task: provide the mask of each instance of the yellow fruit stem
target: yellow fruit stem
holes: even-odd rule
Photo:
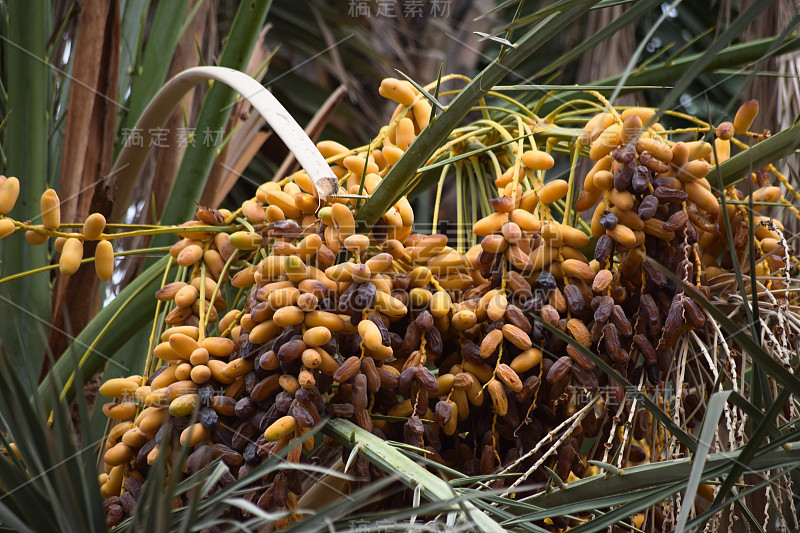
[[[571,100],[559,106],[547,115],[544,119],[547,123],[553,124],[556,120],[562,117],[567,117],[584,115],[587,113],[595,113],[604,111],[605,107],[596,102],[584,99],[577,99],[575,100]],[[589,106],[589,109],[584,108],[574,109],[577,104],[585,104]],[[585,124],[586,120],[581,121]],[[564,111],[568,109],[572,109],[569,111]]]
[[[45,272],[59,268],[58,263],[26,271],[0,278],[0,284],[1,284],[34,274]],[[114,257],[154,253],[168,252],[171,247],[155,247],[151,248],[147,248],[123,251],[114,253]],[[95,257],[88,257],[81,260],[81,264],[93,262],[95,261]]]
[[[572,155],[570,170],[568,181],[568,188],[565,203],[563,219],[564,224],[572,226],[571,213],[574,191],[576,186],[576,182],[575,178],[579,155],[582,145],[582,141],[580,137],[576,138],[576,139]]]
[[[154,361],[158,366],[161,362],[155,356],[154,352],[155,340],[160,333],[160,321],[157,319],[161,311],[162,301],[158,300],[153,321],[153,325],[149,339],[147,355],[145,359],[145,364],[142,375],[144,381],[146,380],[151,371],[151,366]],[[170,255],[160,286],[162,289],[166,284],[171,264],[175,259]],[[185,267],[179,267],[176,276],[175,281],[181,281],[185,273]],[[142,406],[137,404],[137,415],[141,410]],[[156,370],[157,366],[152,369]]]
[[[465,241],[463,223],[464,225],[463,209],[462,186],[462,164],[456,164],[456,186],[457,206],[456,210],[457,216],[457,249],[460,253],[464,253],[464,243]]]
[[[205,312],[206,278],[206,263],[202,258],[199,262],[200,268],[199,268],[201,279],[199,293],[199,312],[198,339],[198,343],[201,343],[205,337],[205,328],[207,317]],[[213,307],[213,300],[209,306],[208,314],[210,315],[211,308]],[[204,252],[208,250],[209,246],[208,241],[204,247]],[[220,282],[217,287],[221,284]]]
[[[467,168],[470,175],[470,186],[474,180],[480,189],[480,194],[472,194],[473,198],[477,197],[482,207],[483,217],[493,212],[492,208],[489,201],[490,195],[487,189],[487,178],[483,166],[479,164],[478,156],[473,156],[469,158],[470,166]],[[473,214],[472,222],[473,224],[478,221],[477,212],[477,202],[471,202]],[[477,243],[477,236],[472,232],[470,236],[472,245]],[[475,179],[472,179],[473,175]]]
[[[434,211],[432,221],[432,231],[436,231],[438,224],[438,219],[443,189],[444,182],[450,169],[451,164],[447,164],[442,167],[442,169],[438,183],[436,197],[434,205]]]
[[[111,328],[114,324],[116,320],[138,296],[149,284],[143,283],[120,307],[112,316],[108,322],[97,335],[84,353],[78,362],[78,370],[82,367],[103,337]],[[63,388],[59,397],[60,401],[64,400],[75,379],[75,371],[72,371]],[[169,270],[171,260],[167,265],[166,269]],[[52,423],[52,411],[49,418]]]
[[[485,124],[493,129],[498,132],[503,139],[504,140],[509,142],[513,141],[514,137],[510,134],[508,130],[495,121],[487,119],[482,119],[474,122],[474,124]],[[518,115],[514,114],[511,116],[517,118],[519,124],[523,123]]]

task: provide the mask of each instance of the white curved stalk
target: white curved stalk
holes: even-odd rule
[[[135,184],[144,165],[151,147],[152,132],[161,128],[186,94],[198,84],[213,80],[227,85],[242,95],[266,121],[283,141],[312,180],[321,199],[338,191],[338,181],[313,142],[277,99],[256,80],[242,72],[224,67],[194,67],[183,71],[167,82],[152,99],[134,127],[134,131],[141,135],[136,144],[126,143],[119,155],[110,175],[115,176],[118,189],[116,205],[126,206]]]

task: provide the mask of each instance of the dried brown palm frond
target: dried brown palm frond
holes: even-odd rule
[[[634,51],[635,26],[627,26],[614,34],[606,40],[583,55],[580,60],[577,73],[577,84],[590,83],[599,79],[604,79],[624,71]],[[604,9],[591,11],[587,16],[585,35],[590,35],[606,26],[621,15],[627,7],[623,4]],[[615,105],[634,105],[638,103],[634,95],[627,95],[616,98]]]

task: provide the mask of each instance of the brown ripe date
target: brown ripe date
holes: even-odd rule
[[[620,305],[614,305],[611,315],[611,320],[616,327],[620,334],[626,337],[630,337],[633,333],[633,328],[624,311]]]
[[[355,409],[358,410],[366,409],[368,401],[367,386],[367,378],[363,373],[359,373],[352,377],[352,403]]]
[[[444,426],[448,424],[452,415],[452,408],[449,402],[443,400],[436,403],[434,414],[436,422],[441,426]]]
[[[547,381],[552,384],[563,381],[569,373],[573,365],[572,359],[568,356],[563,356],[554,362],[547,374]]]
[[[422,445],[421,438],[424,432],[424,428],[419,416],[413,414],[403,426],[404,443],[419,447]]]
[[[614,174],[614,178],[613,187],[618,191],[626,191],[630,187],[633,174],[633,166],[635,165],[629,162],[620,167],[619,171]]]
[[[357,292],[352,299],[353,310],[363,311],[365,309],[372,307],[376,296],[376,285],[369,283],[363,283],[358,286]]]
[[[426,335],[426,348],[432,355],[437,356],[441,355],[444,349],[443,340],[441,333],[438,328],[433,327]]]
[[[630,447],[628,461],[634,464],[638,464],[643,462],[647,459],[647,455],[644,449],[640,445],[633,444]]]
[[[509,271],[507,274],[507,286],[510,290],[510,293],[522,300],[528,300],[532,295],[531,285],[522,275],[514,271]]]
[[[659,366],[655,365],[646,366],[646,373],[647,379],[650,384],[655,386],[659,384],[661,380],[661,372]]]
[[[585,307],[585,301],[580,288],[573,284],[564,286],[563,292],[567,305],[567,306],[571,313],[578,315],[582,314]]]
[[[368,411],[366,410],[356,410],[353,416],[354,423],[358,426],[366,431],[371,432],[373,431],[373,423]]]
[[[664,224],[663,228],[668,231],[676,231],[685,225],[688,220],[688,215],[686,211],[680,210],[671,215]]]
[[[647,337],[641,334],[638,334],[633,337],[634,346],[643,354],[646,365],[655,365],[657,362],[656,354],[655,350]]]
[[[602,296],[598,298],[598,303],[595,309],[594,318],[595,322],[605,322],[611,315],[614,309],[615,304],[613,299],[609,296]]]
[[[312,415],[306,407],[306,406],[296,403],[295,403],[290,410],[291,416],[293,416],[299,427],[304,428],[311,428],[314,424],[314,419]]]
[[[278,369],[280,366],[280,362],[278,358],[276,353],[272,350],[268,350],[259,356],[256,360],[259,367],[264,370],[269,371]]]
[[[608,387],[607,386],[608,394],[608,405],[615,407],[620,406],[624,402],[625,396],[625,389],[617,382],[613,380],[609,380]]]
[[[404,396],[409,397],[409,391],[413,382],[415,377],[416,367],[410,366],[402,370],[399,375],[398,380],[398,386],[397,388],[399,393]]]
[[[362,360],[360,369],[367,379],[367,390],[371,393],[376,393],[381,387],[381,379],[374,361],[371,357],[366,357]]]
[[[566,351],[569,357],[581,368],[588,371],[594,370],[595,366],[594,362],[587,357],[572,346],[571,345],[567,345]]]
[[[653,332],[657,332],[660,328],[659,312],[656,303],[651,295],[646,293],[641,295],[640,300],[640,315],[646,322],[648,326],[648,331]]]
[[[660,203],[677,203],[685,201],[688,197],[687,193],[681,190],[663,186],[660,186],[655,189],[654,194]]]
[[[523,383],[522,390],[516,394],[516,397],[519,402],[526,403],[533,398],[533,396],[539,388],[540,384],[540,378],[536,375],[531,375],[525,379]]]
[[[394,369],[385,365],[377,369],[380,380],[380,386],[382,389],[391,390],[395,389],[398,385],[399,373]]]
[[[274,406],[278,413],[282,414],[286,414],[288,413],[294,399],[294,395],[291,394],[286,391],[283,391],[276,395]]]
[[[287,364],[300,358],[303,352],[307,349],[307,345],[301,340],[297,339],[295,340],[291,340],[282,345],[278,351],[277,356],[281,363]]]
[[[695,204],[689,204],[687,211],[690,222],[703,232],[712,233],[716,233],[719,229],[716,215],[711,215],[704,212],[701,213]]]
[[[540,314],[543,320],[547,323],[554,327],[559,327],[560,316],[557,310],[553,306],[549,305],[546,305],[541,308]]]
[[[411,387],[409,396],[412,401],[412,405],[414,406],[414,410],[418,412],[424,413],[428,410],[429,404],[429,395],[428,390],[420,386],[418,382],[414,382]]]
[[[492,266],[494,263],[497,254],[490,253],[483,250],[477,255],[477,260],[478,268],[480,273],[483,277],[489,279],[492,275]]]
[[[607,230],[612,230],[617,226],[618,222],[618,216],[613,211],[607,210],[601,214],[599,223]]]
[[[503,213],[510,213],[514,208],[514,202],[512,198],[508,196],[503,196],[501,197],[491,198],[490,201],[492,207],[496,212]]]
[[[559,447],[555,472],[559,477],[563,481],[567,479],[570,473],[575,452],[571,445],[567,442],[565,442]]]
[[[345,313],[351,311],[353,308],[352,301],[360,285],[353,283],[346,288],[339,296],[337,306],[337,310],[341,313]]]
[[[273,483],[274,488],[273,499],[274,503],[279,507],[285,507],[288,496],[288,490],[286,476],[284,472],[279,472],[275,477]]]
[[[415,322],[421,332],[425,333],[429,331],[433,328],[433,317],[428,310],[424,310],[416,317]]]
[[[476,362],[480,362],[482,359],[480,354],[481,352],[480,347],[471,341],[467,341],[462,345],[461,350],[461,356],[464,360]]]
[[[380,317],[376,315],[372,315],[367,318],[376,325],[381,335],[381,344],[385,346],[390,346],[391,341],[390,333],[386,326]]]
[[[650,281],[654,283],[658,287],[665,287],[667,283],[667,280],[665,275],[658,267],[654,266],[651,261],[647,260],[642,263],[642,267],[645,273],[645,277]]]
[[[256,503],[259,508],[269,511],[275,507],[274,500],[274,496],[275,488],[274,484],[268,487],[261,495]]]
[[[217,395],[212,398],[210,406],[219,414],[225,416],[235,416],[235,407],[237,402],[232,398],[227,396]]]
[[[192,474],[197,472],[208,464],[212,457],[212,448],[207,445],[203,445],[195,448],[195,449],[188,457],[186,466],[188,473]]]
[[[414,378],[423,388],[430,392],[438,392],[438,386],[436,378],[426,366],[419,366],[414,369]]]
[[[348,380],[360,370],[361,362],[359,356],[352,356],[344,361],[344,362],[333,375],[334,381],[341,383]]]
[[[594,252],[594,259],[598,261],[601,265],[605,265],[608,260],[614,252],[615,246],[615,241],[609,236],[604,234],[598,238]]]
[[[649,195],[642,199],[637,212],[640,218],[644,221],[648,220],[654,217],[656,213],[657,209],[659,205],[659,201],[657,197]]]
[[[355,411],[355,408],[352,403],[332,403],[327,406],[327,410],[328,414],[335,417],[348,418],[352,417]]]
[[[650,176],[649,169],[645,166],[639,165],[634,170],[631,182],[631,187],[635,193],[639,194],[647,190],[650,183]]]
[[[585,370],[579,366],[573,365],[571,372],[578,384],[593,393],[599,391],[599,382],[597,377],[593,371]]]
[[[283,238],[296,238],[302,235],[303,231],[299,224],[290,220],[279,220],[270,223],[268,227],[269,235],[274,238],[278,237]]]
[[[274,374],[267,377],[257,383],[253,388],[251,392],[251,399],[258,402],[265,400],[271,395],[281,389],[279,381],[280,375]]]
[[[669,166],[665,163],[658,159],[653,156],[651,152],[644,150],[639,155],[639,162],[650,170],[657,174],[661,174],[665,173],[669,170]]]
[[[415,322],[412,322],[406,331],[400,351],[401,354],[408,354],[419,345],[421,337],[421,332]]]
[[[630,144],[625,144],[615,149],[612,153],[612,156],[617,162],[622,163],[628,163],[632,161],[636,156],[636,150],[634,145]]]
[[[695,328],[702,328],[705,324],[706,321],[704,312],[692,297],[683,297],[682,301],[684,309],[684,314],[688,323]]]
[[[650,423],[649,418],[650,416],[644,407],[637,410],[633,424],[633,431],[634,439],[639,440],[644,438],[649,430]]]
[[[235,468],[245,463],[242,454],[223,444],[218,443],[213,445],[212,450],[212,454],[214,458],[221,458],[221,461],[228,466]]]
[[[120,523],[124,517],[124,511],[121,504],[111,504],[106,509],[106,523],[108,528],[112,528]]]
[[[612,322],[604,326],[603,331],[603,336],[606,352],[614,362],[624,362],[620,360],[620,343],[616,327]]]
[[[671,336],[679,331],[683,325],[684,321],[683,312],[684,307],[682,305],[680,296],[676,296],[672,301],[664,326],[664,334],[667,336]]]
[[[479,469],[479,473],[482,475],[488,475],[492,473],[494,469],[495,457],[495,450],[491,444],[487,444],[483,446],[480,458]]]
[[[506,309],[505,313],[505,317],[508,322],[529,334],[532,332],[532,328],[530,323],[520,308],[512,304],[509,304]]]

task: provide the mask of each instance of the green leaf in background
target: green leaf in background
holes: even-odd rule
[[[705,464],[710,449],[713,443],[724,408],[732,391],[715,392],[709,399],[698,437],[698,446],[692,458],[692,466],[683,500],[689,502],[695,500],[698,488],[701,482]],[[691,509],[691,505],[684,505],[679,515],[675,532],[683,532]]]
[[[156,303],[153,295],[160,285],[169,257],[162,258],[142,273],[109,303],[98,314],[71,343],[66,353],[83,354],[89,352],[87,357],[80,367],[81,378],[85,381],[111,360],[120,365],[114,354],[153,318]],[[69,357],[63,357],[55,363],[49,374],[59,387],[64,387],[73,373],[74,367]],[[38,388],[38,393],[45,408],[50,410],[57,401],[54,397],[49,383],[46,379]],[[69,387],[65,390],[67,399],[73,398],[76,391],[74,387]],[[137,352],[140,361],[144,361],[146,350]],[[129,373],[141,372],[141,366],[137,368],[130,368]],[[145,347],[149,339],[149,330],[145,339]],[[130,362],[138,359],[122,359]]]
[[[188,146],[166,204],[162,224],[177,224],[193,218],[196,207],[194,202],[199,199],[216,155],[216,147],[206,146],[202,141]],[[120,321],[126,325],[102,353],[119,360],[137,362],[136,368],[141,368],[144,360],[149,342],[149,330],[146,322],[153,317],[156,303],[152,295],[158,287],[154,279],[142,296],[138,297],[134,306],[120,317]],[[244,71],[272,0],[260,0],[241,4],[231,28],[231,32],[220,59],[220,65]],[[208,91],[195,129],[201,140],[204,130],[216,131],[224,128],[228,118],[230,106],[235,99],[235,92],[220,82]],[[159,242],[169,245],[174,244],[174,236],[157,236],[151,243],[157,247]],[[99,324],[103,324],[108,319],[99,315],[85,328],[97,331]],[[152,270],[157,263],[152,260],[145,264],[147,269],[137,282]],[[102,358],[95,358],[89,366],[96,371],[102,363]],[[163,271],[163,265],[155,270]],[[63,375],[63,368],[58,374]]]
[[[124,102],[128,89],[132,91],[131,84],[134,75],[139,75],[134,70],[140,57],[148,9],[150,5],[150,0],[124,0],[121,22],[121,43],[119,63],[119,96],[118,101]],[[120,118],[130,119],[129,115]]]
[[[7,4],[9,20],[3,46],[5,53],[4,64],[10,114],[5,130],[4,150],[8,158],[8,165],[3,171],[6,175],[19,177],[21,186],[20,196],[10,216],[18,220],[37,220],[40,215],[40,195],[47,189],[48,163],[48,143],[50,88],[50,68],[46,61],[46,44],[52,30],[50,2],[43,0],[10,0]],[[45,353],[51,317],[51,299],[48,279],[40,277],[25,277],[5,284],[0,291],[3,307],[8,310],[0,324],[0,336],[2,348],[13,365],[20,370],[20,378],[29,390],[36,384]],[[1,242],[2,264],[0,276],[42,267],[48,264],[47,246],[30,246],[19,233]]]
[[[96,447],[101,441],[92,441],[76,435],[69,406],[64,404],[57,406],[53,414],[53,425],[48,425],[48,414],[36,400],[28,402],[28,391],[14,367],[8,367],[0,376],[0,420],[3,426],[3,444],[14,442],[20,452],[21,460],[0,454],[0,478],[3,482],[0,491],[0,521],[5,525],[14,525],[14,529],[21,531],[72,531],[103,532],[107,531],[95,467]],[[84,408],[78,410],[78,418],[82,424],[86,423],[85,399],[81,399]],[[62,360],[68,360],[74,365],[76,360],[66,353]],[[51,379],[43,383],[54,390],[55,384]]]
[[[356,215],[357,222],[367,228],[373,226],[389,207],[395,203],[407,184],[429,157],[473,107],[495,85],[524,60],[584,14],[589,6],[596,4],[597,0],[582,0],[556,14],[549,16],[528,32],[515,43],[516,47],[496,59],[463,88],[449,105],[447,110],[436,117],[430,124],[415,140],[374,191],[369,199],[361,207]]]
[[[778,37],[759,39],[731,45],[719,51],[705,67],[702,72],[711,72],[718,69],[739,67],[757,61],[765,56],[771,49],[774,56],[791,52],[800,49],[800,35],[794,35],[784,40],[781,45],[772,50],[774,44]],[[634,70],[626,81],[626,85],[660,85],[671,84],[691,69],[692,65],[702,57],[705,53],[698,53],[684,56],[674,60],[650,64],[644,68]],[[567,102],[584,97],[584,93],[577,92],[565,92],[552,96],[542,107],[542,113],[546,113]],[[616,85],[620,80],[622,76],[613,76],[601,80],[597,80],[593,83],[599,85]]]
[[[138,48],[140,37],[144,29],[143,20],[135,20],[146,12],[148,2],[140,0],[132,0],[125,8],[123,21],[128,22],[128,27],[122,25],[123,39],[120,61],[120,97],[122,102],[129,87],[130,97],[127,103],[128,108],[122,124],[123,129],[133,127],[148,103],[164,83],[176,48],[181,36],[180,29],[187,20],[189,0],[174,0],[157,3],[156,11],[143,56],[141,67],[136,65]],[[127,205],[128,198],[116,199]],[[122,145],[118,145],[116,150],[117,154]],[[128,80],[124,79],[127,74]]]
[[[596,498],[600,495],[611,496],[616,494],[621,495],[653,487],[662,487],[669,484],[680,483],[684,486],[688,481],[693,465],[692,458],[686,458],[641,465],[626,468],[623,475],[605,475],[601,474],[575,481],[566,485],[563,490],[544,492],[528,498],[523,498],[522,502],[548,509]],[[757,472],[774,469],[787,465],[800,465],[800,448],[795,444],[757,455],[748,465],[749,472]],[[737,451],[710,454],[705,461],[703,478],[717,476],[729,470],[732,463],[737,460],[741,452]]]
[[[392,447],[382,439],[346,420],[337,418],[328,420],[323,427],[324,433],[345,446],[352,446],[353,441],[361,444],[360,452],[372,462],[389,474],[399,474],[401,482],[410,488],[420,487],[425,498],[434,501],[445,501],[456,496],[453,489],[443,480],[435,476]],[[487,532],[503,532],[503,528],[486,515],[479,511],[469,502],[464,502],[460,505],[469,522],[469,530]],[[458,504],[453,504],[456,509]]]
[[[234,90],[222,84],[215,84],[206,95],[195,129],[198,141],[188,146],[166,203],[161,224],[178,224],[193,218],[196,207],[195,201],[199,200],[219,148],[202,141],[202,137],[205,131],[216,131],[224,129],[231,111],[236,95]],[[244,71],[271,4],[271,0],[257,0],[241,3],[231,28],[228,40],[220,56],[219,66]],[[173,243],[168,238],[155,238],[152,246],[168,245]]]

